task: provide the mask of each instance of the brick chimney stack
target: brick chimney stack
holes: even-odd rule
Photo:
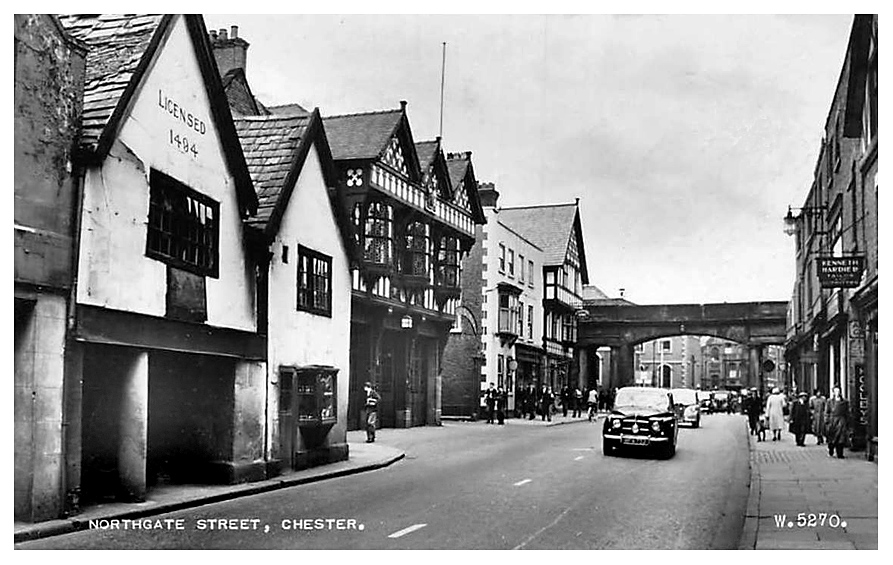
[[[499,194],[495,187],[495,184],[491,182],[478,182],[478,191],[480,200],[482,207],[489,207],[496,208]]]
[[[209,33],[210,39],[218,69],[221,77],[225,77],[231,71],[238,69],[244,72],[246,70],[248,42],[238,36],[238,26],[232,25],[228,33],[225,28],[216,31],[212,30]]]

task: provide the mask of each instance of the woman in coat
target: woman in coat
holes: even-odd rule
[[[804,390],[798,394],[798,400],[794,402],[790,410],[791,422],[790,430],[795,436],[796,446],[805,446],[805,438],[810,429],[809,423],[810,419],[810,411],[807,402],[808,395]]]
[[[773,441],[780,441],[782,431],[784,428],[784,408],[786,405],[785,397],[780,392],[779,388],[775,387],[767,400],[766,409],[769,421],[769,427],[773,433]]]
[[[825,410],[826,430],[826,436],[829,452],[829,456],[833,457],[835,450],[838,458],[844,458],[843,449],[848,439],[849,419],[849,404],[842,396],[840,387],[834,387],[831,398],[827,402]]]
[[[816,389],[813,396],[809,401],[809,407],[812,414],[812,433],[816,436],[818,446],[824,443],[823,438],[825,434],[825,420],[824,416],[827,400],[820,389]]]

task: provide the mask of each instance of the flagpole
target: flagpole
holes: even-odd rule
[[[442,139],[443,133],[443,118],[444,96],[445,74],[446,43],[447,42],[442,42],[442,72],[441,81],[440,104],[440,122],[439,135]]]

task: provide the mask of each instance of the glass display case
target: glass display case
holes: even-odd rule
[[[294,393],[297,406],[297,426],[304,427],[323,426],[333,424],[337,421],[337,377],[338,369],[330,366],[309,366],[295,368],[295,382]]]

